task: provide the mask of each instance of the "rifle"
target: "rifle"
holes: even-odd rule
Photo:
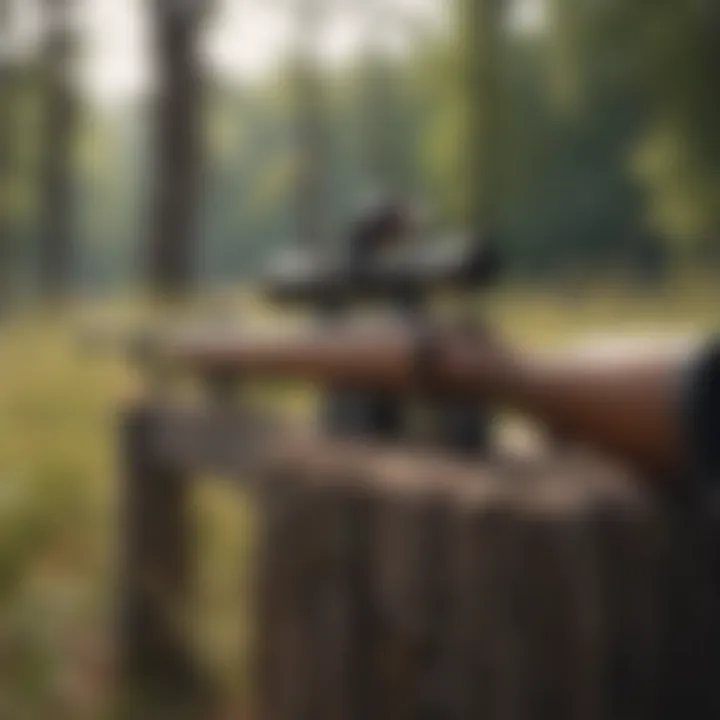
[[[472,339],[453,332],[419,335],[399,324],[393,327],[348,328],[330,333],[323,330],[259,337],[221,337],[183,336],[162,345],[164,359],[205,377],[299,379],[313,382],[324,388],[351,387],[359,391],[387,391],[402,398],[430,396],[503,406],[525,413],[563,436],[581,441],[650,473],[668,475],[690,468],[698,449],[714,447],[712,434],[720,396],[720,353],[702,351],[693,343],[673,344],[644,353],[636,352],[612,359],[584,354],[537,352],[501,349],[485,338]]]
[[[386,262],[373,257],[359,266],[330,266],[308,263],[268,275],[263,286],[268,297],[284,303],[293,302],[332,310],[333,319],[294,333],[231,336],[212,332],[188,332],[155,339],[153,355],[158,360],[207,378],[216,385],[236,380],[286,378],[314,382],[323,390],[342,419],[323,417],[324,429],[350,436],[374,436],[397,442],[406,436],[406,429],[398,422],[391,423],[391,432],[377,433],[377,417],[369,423],[348,419],[360,409],[372,413],[387,402],[394,411],[405,411],[413,398],[429,403],[441,430],[440,442],[453,449],[482,454],[487,448],[483,415],[467,414],[479,407],[505,407],[525,413],[558,434],[587,444],[650,473],[670,476],[691,468],[694,462],[715,462],[715,416],[720,405],[720,353],[692,341],[630,350],[611,358],[602,353],[543,353],[503,347],[482,327],[456,328],[431,322],[424,310],[434,291],[449,287],[468,292],[487,286],[497,276],[497,255],[485,244],[476,243],[468,250],[448,254],[443,262],[430,261],[416,252],[412,260]],[[358,322],[350,312],[361,300],[411,308],[378,323]]]

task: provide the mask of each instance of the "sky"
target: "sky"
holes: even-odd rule
[[[76,19],[81,32],[82,48],[77,70],[80,85],[94,101],[109,105],[124,102],[152,89],[151,52],[144,4],[149,0],[76,0]],[[252,80],[267,77],[290,49],[293,35],[293,0],[215,0],[216,7],[203,35],[203,52],[211,71],[237,79]],[[370,34],[374,43],[383,45],[391,52],[403,52],[412,46],[413,35],[407,33],[407,25],[392,21],[399,16],[411,17],[413,32],[432,32],[443,28],[450,0],[330,0],[331,10],[320,32],[318,52],[328,67],[340,68],[357,56]],[[39,29],[39,21],[31,1],[15,0],[15,30],[9,39],[0,31],[0,53],[23,43],[31,44]],[[531,30],[541,25],[543,0],[514,0],[513,25],[520,30]],[[369,26],[367,11],[373,1],[383,20]]]

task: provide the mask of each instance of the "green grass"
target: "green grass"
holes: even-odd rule
[[[0,335],[0,717],[17,719],[57,717],[100,718],[110,700],[112,687],[112,623],[117,577],[118,472],[116,434],[120,408],[140,385],[137,375],[117,357],[86,353],[78,339],[77,324],[33,317],[5,324]],[[244,659],[249,640],[247,574],[251,551],[252,517],[247,504],[229,484],[212,481],[200,484],[194,495],[199,582],[195,605],[189,612],[188,639],[219,682],[236,701],[246,691]]]
[[[137,391],[138,380],[122,362],[109,356],[89,356],[80,349],[72,323],[31,317],[0,325],[0,718],[99,717],[111,689],[111,617],[116,565],[117,479],[115,428],[118,407],[127,396]],[[519,290],[498,293],[483,302],[487,313],[511,337],[535,345],[551,344],[581,334],[645,331],[649,328],[711,330],[720,314],[720,293],[707,283],[679,285],[661,294],[642,295],[622,289],[555,294]],[[251,556],[252,514],[235,492],[220,483],[209,482],[196,494],[200,580],[194,637],[200,652],[229,693],[242,693],[247,674],[244,660],[250,633],[246,569]]]
[[[19,718],[45,716],[71,705],[79,718],[82,707],[95,710],[103,698],[108,650],[106,603],[112,572],[110,565],[114,503],[112,426],[116,396],[126,379],[117,364],[93,362],[79,354],[66,327],[34,320],[4,327],[0,341],[0,641],[14,657],[6,672],[0,672],[0,696],[11,708],[1,715]]]

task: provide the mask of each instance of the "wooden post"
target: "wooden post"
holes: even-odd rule
[[[155,417],[152,408],[139,406],[126,413],[122,428],[124,460],[123,513],[121,533],[123,558],[120,605],[119,649],[123,716],[135,720],[150,718],[154,720],[199,717],[203,694],[200,679],[188,653],[183,632],[187,625],[190,566],[188,508],[187,497],[189,485],[181,471],[160,462],[154,449]]]

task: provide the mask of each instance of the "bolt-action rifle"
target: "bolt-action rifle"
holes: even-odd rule
[[[578,440],[649,472],[670,475],[689,468],[695,462],[714,462],[717,418],[720,407],[720,352],[702,352],[697,343],[673,343],[661,348],[654,345],[610,356],[606,353],[543,353],[506,347],[480,326],[470,330],[433,323],[426,311],[430,300],[439,289],[473,292],[490,284],[498,274],[497,254],[486,244],[477,242],[458,250],[447,249],[440,258],[412,246],[409,254],[385,258],[370,252],[358,265],[308,263],[274,272],[264,283],[265,294],[275,301],[300,303],[325,312],[328,317],[314,328],[259,337],[192,333],[176,335],[155,342],[155,352],[171,363],[209,378],[293,378],[313,382],[325,392],[332,412],[324,414],[326,429],[345,434],[400,440],[407,433],[403,415],[415,398],[426,402],[435,414],[441,442],[451,448],[480,453],[486,448],[486,414],[472,414],[476,408],[505,407],[522,411],[560,435]],[[352,312],[360,303],[376,303],[396,310],[381,322],[357,322]],[[387,220],[393,214],[386,208],[385,221],[365,224],[397,233],[399,225]]]

